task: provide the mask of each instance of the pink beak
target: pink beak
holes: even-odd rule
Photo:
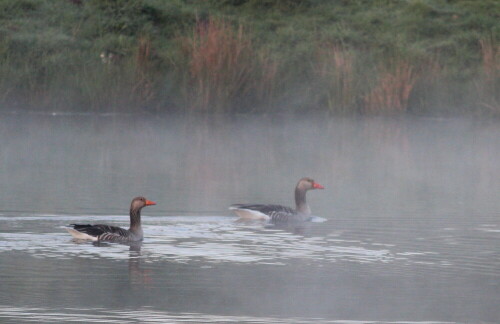
[[[156,205],[156,203],[152,201],[148,200],[146,200],[145,205],[147,206],[152,205]]]

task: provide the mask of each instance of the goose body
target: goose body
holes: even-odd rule
[[[157,204],[142,197],[137,197],[132,200],[130,208],[130,229],[125,229],[120,227],[101,224],[92,225],[90,224],[71,224],[70,228],[66,228],[69,233],[76,239],[104,242],[110,242],[123,243],[134,242],[143,240],[143,232],[141,224],[141,209],[146,206],[154,205]]]
[[[309,178],[301,178],[297,184],[295,190],[295,196],[296,208],[294,209],[286,206],[267,204],[235,204],[230,206],[229,209],[233,211],[242,219],[256,219],[265,220],[273,222],[284,222],[292,220],[303,220],[311,216],[311,211],[306,201],[306,193],[308,190],[319,189],[324,189],[324,187],[313,180]]]

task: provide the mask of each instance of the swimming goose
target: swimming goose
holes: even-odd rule
[[[279,205],[246,204],[235,204],[230,206],[229,209],[234,211],[241,219],[255,219],[268,220],[272,222],[282,222],[292,220],[304,220],[311,215],[311,211],[306,201],[306,191],[314,189],[324,189],[324,187],[310,178],[301,178],[297,184],[295,190],[295,196],[296,208],[294,209]]]
[[[157,204],[142,197],[137,197],[132,200],[130,208],[130,227],[128,230],[119,227],[101,224],[94,225],[86,224],[70,224],[71,228],[66,228],[67,230],[74,238],[79,239],[103,242],[114,242],[123,243],[141,241],[143,240],[143,231],[141,225],[141,209],[146,206],[155,205]]]

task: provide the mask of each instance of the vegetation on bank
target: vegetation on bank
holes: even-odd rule
[[[94,111],[145,111],[158,112],[183,111],[232,112],[321,110],[341,114],[362,113],[371,114],[407,112],[425,114],[500,113],[500,2],[495,0],[158,0],[1,0],[0,5],[0,106],[7,108]]]

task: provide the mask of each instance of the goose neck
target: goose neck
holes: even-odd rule
[[[295,198],[296,208],[297,212],[305,214],[310,214],[311,212],[306,200],[306,190],[298,187],[295,190]]]
[[[130,212],[130,229],[132,232],[141,230],[141,213],[140,209],[132,209],[131,207]]]

